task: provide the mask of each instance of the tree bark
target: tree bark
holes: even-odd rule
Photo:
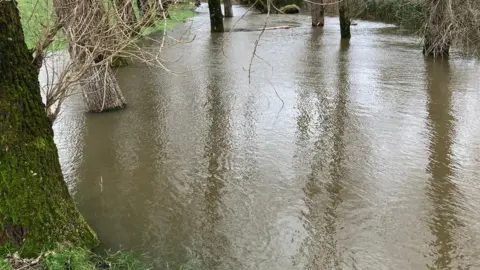
[[[351,34],[350,29],[351,21],[349,13],[349,7],[348,0],[344,0],[339,2],[339,16],[340,24],[341,38],[344,39],[349,39],[351,38]]]
[[[124,108],[126,105],[125,99],[120,89],[110,66],[107,63],[106,65],[94,66],[89,69],[86,75],[88,79],[87,82],[83,86],[83,96],[86,104],[90,112],[99,112],[115,110]]]
[[[224,16],[227,17],[233,17],[233,13],[232,0],[224,0]]]
[[[312,21],[312,26],[317,27],[323,27],[324,25],[325,16],[324,18],[325,9],[323,5],[324,0],[314,0],[313,2],[317,3],[315,4],[311,3],[310,5]]]
[[[209,12],[210,16],[211,32],[224,32],[223,17],[222,13],[220,0],[208,0]]]
[[[439,58],[448,57],[451,43],[451,41],[445,28],[447,18],[446,14],[448,1],[442,0],[429,0],[429,18],[427,24],[424,40],[424,46],[423,51],[424,55],[431,56],[435,58]]]
[[[1,221],[0,232],[0,246],[10,245],[20,249],[23,256],[34,256],[46,248],[53,248],[58,243],[67,243],[87,247],[92,247],[98,244],[97,236],[87,224],[77,209],[64,182],[54,141],[51,124],[47,118],[41,98],[37,72],[31,55],[25,43],[19,15],[15,1],[0,1],[0,166],[0,217]]]

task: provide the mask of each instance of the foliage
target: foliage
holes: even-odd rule
[[[358,0],[354,3],[358,14],[356,17],[367,19],[379,20],[387,22],[395,23],[407,28],[419,29],[425,23],[427,15],[427,7],[424,1],[394,0]]]
[[[77,247],[59,246],[58,248],[52,251],[43,252],[42,254],[36,262],[32,263],[33,259],[26,259],[15,256],[10,256],[8,260],[0,260],[0,270],[6,270],[21,269],[30,270],[37,269],[60,270],[68,269],[79,270],[98,270],[102,269],[121,270],[149,270],[153,268],[145,263],[132,253],[121,251],[113,253],[108,251],[103,254],[97,254],[87,249]],[[14,269],[10,263],[16,265]]]
[[[113,252],[108,251],[103,255],[93,254],[92,259],[91,259],[97,268],[104,269],[108,266],[108,269],[123,270],[146,270],[153,269],[152,266],[146,263],[147,258],[147,254],[143,254],[139,257],[132,253],[123,251]]]
[[[12,268],[10,264],[9,263],[2,259],[0,259],[0,270],[12,270]]]
[[[85,270],[90,270],[96,267],[90,259],[91,255],[89,251],[85,249],[77,247],[65,248],[67,247],[62,247],[58,250],[54,251],[47,253],[47,254],[43,262],[43,265],[52,270],[72,269]]]

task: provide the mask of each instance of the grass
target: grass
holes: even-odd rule
[[[22,25],[23,27],[25,40],[28,48],[34,48],[37,42],[54,23],[54,15],[53,0],[48,0],[44,1],[38,0],[17,0],[19,12],[20,12]],[[179,23],[181,23],[194,16],[193,5],[192,3],[172,5],[169,8],[170,19],[167,19],[166,26],[167,30],[172,28]],[[67,45],[62,32],[59,32],[56,37],[54,42],[50,45],[49,50],[54,51],[65,49]],[[141,35],[146,36],[156,32],[163,31],[165,27],[165,22],[162,20],[158,20],[153,26],[142,29]],[[134,1],[133,5],[137,18],[139,17],[136,3]]]
[[[0,260],[0,270],[9,270],[13,269],[9,263],[4,260]]]
[[[102,255],[94,253],[92,251],[77,247],[71,247],[59,246],[56,250],[45,252],[43,257],[36,265],[30,264],[31,260],[26,260],[19,258],[13,262],[17,268],[28,270],[38,269],[59,270],[71,269],[74,270],[98,270],[102,269],[121,270],[149,270],[153,268],[138,257],[131,253],[127,252],[118,252],[114,253],[110,252],[106,252]],[[9,270],[14,268],[5,260],[0,260],[0,270]]]
[[[166,22],[162,20],[157,21],[153,26],[147,27],[141,30],[141,35],[146,36],[150,35],[154,33],[172,29],[178,24],[184,22],[188,19],[194,16],[194,9],[193,11],[194,5],[191,3],[184,4],[178,4],[169,6],[169,10],[170,18]],[[138,18],[138,8],[134,7],[135,12]]]
[[[25,40],[28,48],[34,48],[37,41],[45,34],[46,30],[54,24],[53,17],[54,12],[52,0],[43,1],[37,0],[17,0],[18,5],[17,6],[19,10],[24,33]],[[51,46],[51,50],[58,50],[66,47],[66,44],[63,38],[59,35],[55,40]]]

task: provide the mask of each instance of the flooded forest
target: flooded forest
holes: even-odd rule
[[[0,231],[0,250],[8,269],[272,269],[480,269],[480,4],[473,0],[312,0],[200,1],[59,0],[0,0]],[[91,254],[126,252],[144,262],[139,266],[117,267],[107,259],[86,259],[91,268],[76,266],[74,255],[56,256],[60,249],[84,248]]]

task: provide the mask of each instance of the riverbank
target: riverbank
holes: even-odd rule
[[[105,252],[102,254],[95,253],[89,250],[77,247],[71,247],[61,246],[54,250],[45,252],[35,258],[25,259],[15,254],[5,256],[0,262],[0,270],[15,270],[19,269],[26,270],[61,270],[65,269],[86,270],[104,269],[121,270],[148,270],[153,268],[140,258],[132,253],[126,252]]]

